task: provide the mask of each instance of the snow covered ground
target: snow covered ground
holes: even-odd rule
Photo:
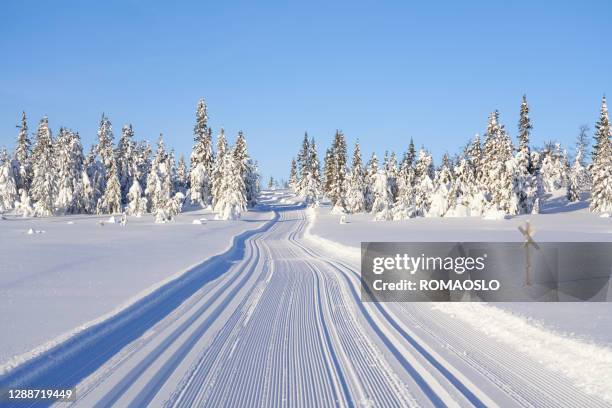
[[[550,369],[563,375],[586,390],[605,396],[608,401],[612,400],[612,305],[608,303],[529,303],[516,302],[488,304],[427,303],[413,304],[386,304],[397,311],[399,321],[405,316],[431,316],[421,321],[417,325],[430,325],[432,320],[442,321],[439,311],[461,323],[468,324],[491,339],[495,339],[531,356]],[[566,206],[562,198],[551,199],[541,215],[520,216],[505,220],[486,220],[479,218],[418,218],[397,222],[375,222],[370,214],[347,215],[345,223],[340,223],[340,215],[332,213],[328,205],[309,212],[311,224],[306,233],[309,240],[320,247],[343,258],[358,269],[361,241],[521,241],[522,237],[517,228],[528,219],[536,231],[535,239],[541,241],[612,241],[612,220],[589,213],[584,203]]]
[[[0,324],[2,331],[0,346],[0,372],[36,354],[123,309],[167,282],[180,276],[213,256],[228,250],[235,235],[258,228],[273,216],[271,211],[252,211],[244,214],[240,221],[214,221],[214,214],[202,210],[183,213],[173,223],[155,224],[151,215],[146,215],[141,218],[129,217],[127,226],[109,223],[107,217],[79,215],[60,217],[25,219],[7,216],[0,223]]]
[[[528,220],[535,231],[534,240],[543,242],[578,241],[612,241],[612,218],[602,218],[589,212],[584,202],[566,205],[564,199],[559,194],[545,205],[543,213],[538,215],[520,216],[505,220],[486,220],[477,217],[469,218],[416,218],[403,221],[374,222],[371,214],[357,214],[347,216],[348,224],[339,224],[340,215],[330,213],[330,209],[326,205],[317,210],[316,220],[311,227],[310,233],[330,241],[327,245],[342,244],[335,247],[335,251],[341,251],[346,258],[358,259],[361,241],[494,241],[507,242],[522,241],[523,237],[517,228]],[[533,321],[533,323],[559,331],[571,336],[612,346],[612,304],[606,303],[496,303],[497,307],[513,312]]]
[[[433,406],[461,407],[466,406],[563,406],[612,407],[612,351],[607,347],[556,333],[516,314],[483,304],[361,303],[357,243],[366,239],[409,239],[405,231],[411,220],[401,223],[371,222],[367,216],[349,217],[350,223],[341,225],[329,209],[307,210],[284,191],[264,192],[261,212],[248,214],[244,221],[255,228],[236,236],[231,249],[200,263],[169,283],[166,277],[184,271],[189,266],[171,265],[168,253],[192,253],[195,248],[245,230],[242,222],[222,224],[217,234],[197,235],[193,248],[175,232],[169,235],[179,242],[168,252],[166,242],[154,244],[163,234],[151,232],[153,228],[208,228],[213,222],[195,226],[186,219],[178,224],[154,225],[143,221],[141,236],[151,239],[142,258],[157,257],[156,261],[124,256],[126,264],[139,265],[140,278],[158,267],[157,283],[167,280],[164,286],[115,315],[0,377],[0,386],[77,386],[76,406],[230,406]],[[36,229],[46,233],[27,235],[20,228],[20,240],[48,238],[55,220],[65,221],[58,229],[79,226],[59,217]],[[102,285],[108,296],[113,297],[127,270]],[[485,228],[482,220],[450,220],[463,222],[463,234]],[[492,235],[500,227],[510,235],[509,220],[488,223]],[[87,219],[99,230],[116,227],[113,234],[127,233],[132,223],[123,232],[118,225],[97,226],[94,220]],[[417,220],[429,234],[438,219]],[[454,235],[461,236],[460,222],[455,224]],[[98,238],[97,244],[106,249],[109,242]],[[74,255],[65,253],[63,257],[69,265]],[[23,258],[24,252],[4,255]]]

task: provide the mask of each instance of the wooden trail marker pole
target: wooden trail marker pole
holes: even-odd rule
[[[525,239],[523,243],[525,250],[526,263],[525,270],[525,286],[531,286],[531,275],[532,269],[531,260],[530,247],[533,246],[537,250],[541,249],[540,248],[537,243],[533,240],[531,227],[529,221],[526,220],[525,227],[519,226],[518,229],[523,235]]]

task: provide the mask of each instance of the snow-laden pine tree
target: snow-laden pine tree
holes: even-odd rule
[[[17,189],[14,175],[13,174],[13,164],[5,148],[0,151],[0,213],[11,210],[15,207],[15,203],[17,199]]]
[[[17,138],[17,143],[14,156],[13,165],[13,172],[16,182],[16,186],[18,191],[22,189],[29,190],[32,179],[31,154],[31,142],[28,136],[28,131],[27,120],[25,112],[22,112],[22,117]]]
[[[400,170],[406,161],[407,162],[407,166],[413,168],[414,168],[414,164],[416,159],[416,152],[413,140],[411,137],[408,148],[404,155],[400,164]]]
[[[323,194],[329,197],[332,193],[332,187],[334,180],[334,167],[333,150],[331,146],[327,150],[324,157],[323,166],[323,179],[322,190]]]
[[[299,177],[298,184],[296,192],[298,196],[304,196],[304,191],[302,191],[302,187],[306,185],[306,181],[305,178],[309,170],[310,166],[310,144],[307,133],[305,133],[301,148],[298,154],[297,159],[297,163],[299,171]]]
[[[243,132],[239,131],[233,152],[234,156],[234,159],[239,167],[240,172],[245,188],[247,206],[252,207],[256,205],[258,192],[258,175],[254,164],[249,156],[245,137]]]
[[[321,184],[320,167],[315,140],[313,138],[307,145],[308,151],[305,157],[302,159],[303,167],[301,171],[301,177],[298,189],[305,202],[308,206],[315,207],[319,206],[319,199],[321,195]]]
[[[111,160],[107,173],[106,184],[106,188],[102,197],[98,202],[96,210],[97,214],[115,214],[121,212],[121,188],[118,176],[117,166],[115,160]]]
[[[414,186],[415,180],[414,157],[415,159],[414,145],[411,139],[410,146],[401,163],[397,178],[397,197],[395,205],[393,208],[393,220],[401,220],[411,218],[416,216],[415,209],[415,191]]]
[[[529,106],[527,102],[526,95],[523,95],[522,102],[520,108],[520,114],[518,126],[519,132],[518,137],[519,141],[518,152],[521,153],[518,163],[518,166],[521,173],[532,173],[530,149],[529,142],[530,144],[530,133],[533,128],[529,116]]]
[[[441,166],[435,177],[433,185],[434,187],[432,195],[430,199],[430,206],[425,216],[432,217],[441,217],[445,216],[453,200],[451,196],[451,191],[453,183],[453,176],[451,168],[451,164],[447,153],[443,157]]]
[[[246,210],[247,205],[246,196],[246,190],[243,178],[240,172],[241,163],[235,158],[239,157],[239,153],[236,153],[234,148],[234,151],[227,151],[221,158],[220,168],[222,176],[218,185],[218,195],[216,198],[214,211],[216,212],[216,219],[225,220],[233,220],[239,218],[242,212]]]
[[[482,147],[480,138],[480,134],[476,134],[470,143],[467,147],[465,153],[465,159],[469,162],[469,167],[473,172],[473,176],[476,183],[478,183],[483,180],[484,176],[484,171],[482,167]]]
[[[133,177],[137,178],[141,187],[146,186],[146,179],[149,173],[150,173],[151,165],[152,148],[149,142],[144,140],[138,142],[136,146],[135,159],[133,171]]]
[[[83,165],[82,184],[80,200],[80,207],[83,208],[86,213],[92,214],[96,212],[97,203],[102,197],[106,180],[105,179],[105,170],[103,164],[96,157],[96,146],[92,146],[91,149],[85,158]]]
[[[33,176],[31,188],[31,196],[34,201],[35,212],[37,216],[49,216],[53,214],[55,209],[54,205],[58,188],[55,165],[55,155],[51,131],[48,125],[48,119],[45,115],[41,120],[37,128],[35,144],[33,150],[32,156]]]
[[[100,122],[98,133],[98,143],[96,147],[96,151],[106,171],[109,171],[114,161],[114,150],[113,145],[114,137],[110,120],[103,113]]]
[[[467,216],[482,215],[483,209],[479,208],[480,206],[478,181],[476,179],[476,173],[473,162],[469,159],[464,157],[460,159],[453,172],[454,175],[448,197],[448,210],[444,216],[453,216],[460,217]]]
[[[372,189],[373,197],[372,212],[376,221],[390,220],[394,217],[391,209],[393,205],[393,199],[387,173],[384,168],[379,170],[373,177]]]
[[[198,103],[196,114],[196,123],[194,127],[194,144],[190,159],[190,200],[192,204],[200,205],[204,207],[210,205],[213,200],[212,189],[214,163],[215,159],[213,155],[211,131],[208,125],[208,119],[205,101],[202,98]]]
[[[612,212],[612,143],[610,139],[612,135],[610,126],[608,110],[605,96],[603,96],[599,120],[596,124],[595,141],[592,152],[591,176],[592,182],[590,209],[594,212],[608,213]]]
[[[397,200],[398,190],[398,170],[397,157],[395,152],[391,152],[384,166],[384,169],[386,173],[392,197],[392,201],[394,202]]]
[[[353,153],[352,166],[348,181],[346,196],[346,210],[350,213],[356,213],[365,211],[365,194],[364,173],[362,163],[359,141],[357,140]]]
[[[578,175],[581,169],[584,170],[579,161],[575,161],[571,168],[567,172],[568,174],[566,192],[566,197],[569,202],[575,202],[580,200],[580,190],[579,177]]]
[[[147,211],[147,199],[143,195],[143,191],[137,178],[133,178],[132,186],[130,188],[128,194],[128,203],[126,209],[126,214],[139,217]]]
[[[171,172],[168,154],[166,151],[163,136],[160,134],[157,145],[156,153],[152,163],[150,172],[148,176],[145,191],[148,204],[150,208],[150,212],[154,214],[161,213],[164,211],[168,201],[172,195],[172,191]]]
[[[481,185],[487,189],[493,207],[508,214],[518,214],[518,201],[516,196],[515,169],[515,164],[513,158],[513,150],[512,141],[505,130],[504,126],[499,123],[499,111],[494,111],[489,117],[483,155],[482,163],[483,177]]]
[[[374,196],[374,185],[376,181],[376,176],[379,169],[377,155],[373,152],[366,166],[364,178],[364,203],[366,212],[372,212],[375,197]]]
[[[567,154],[561,149],[561,145],[558,143],[549,143],[544,151],[540,170],[542,177],[543,186],[545,192],[552,192],[562,188],[566,185],[567,173]]]
[[[223,166],[222,164],[223,158],[228,152],[228,146],[223,127],[221,129],[217,139],[217,143],[216,154],[214,162],[214,168],[212,174],[211,184],[212,188],[212,203],[213,207],[215,206],[217,201],[221,194],[221,189],[223,174]]]
[[[118,142],[115,154],[117,168],[117,172],[121,189],[121,193],[122,203],[126,203],[128,193],[133,181],[133,177],[132,170],[134,169],[133,162],[136,156],[136,144],[133,139],[134,135],[134,132],[131,124],[125,124],[122,129],[121,136]]]
[[[415,215],[425,216],[430,208],[432,195],[434,190],[433,180],[435,176],[434,173],[433,160],[430,154],[423,149],[422,148],[419,152],[415,168],[415,181],[414,185],[415,193]]]
[[[289,180],[289,188],[293,189],[295,191],[297,187],[298,183],[297,163],[295,158],[293,158],[291,162]]]
[[[20,198],[15,203],[15,214],[24,217],[35,217],[35,210],[30,197],[28,193],[24,188],[19,191]]]
[[[66,128],[62,127],[59,131],[55,146],[55,152],[58,190],[55,203],[56,211],[60,214],[71,214],[85,212],[85,206],[80,200],[82,193],[83,184],[81,178],[82,178],[84,157],[79,135]]]
[[[330,182],[330,190],[328,194],[331,201],[332,208],[332,212],[346,212],[346,185],[347,163],[347,152],[346,141],[343,132],[337,129],[332,146],[331,173],[332,178]]]
[[[179,159],[176,174],[176,179],[175,190],[185,195],[188,188],[188,172],[185,159],[182,153],[179,157]]]
[[[537,184],[539,179],[535,173],[536,169],[532,163],[532,156],[529,145],[530,139],[530,133],[533,128],[529,116],[529,106],[525,95],[524,94],[520,109],[520,117],[518,125],[519,135],[518,133],[519,144],[517,153],[515,157],[514,193],[517,201],[517,214],[528,214],[532,213],[536,202],[539,198],[539,193],[540,189]]]

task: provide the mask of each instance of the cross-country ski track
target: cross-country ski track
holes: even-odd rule
[[[466,406],[593,407],[611,406],[533,360],[513,350],[428,305],[408,303],[361,303],[358,266],[303,237],[309,221],[304,206],[271,200],[259,206],[262,211],[274,211],[275,217],[258,229],[236,237],[232,249],[205,262],[115,316],[0,377],[0,387],[77,386],[77,399],[72,404],[81,407],[133,407],[156,406],[181,407],[304,407],[343,406],[402,407],[409,406],[462,407]]]

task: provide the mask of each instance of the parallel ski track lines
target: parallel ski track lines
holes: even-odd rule
[[[253,289],[245,284],[254,273],[259,261],[259,252],[255,250],[256,242],[261,239],[264,234],[276,228],[276,223],[264,232],[249,238],[245,241],[246,248],[243,260],[239,261],[229,269],[234,272],[210,298],[195,311],[188,311],[189,317],[176,329],[169,334],[159,331],[159,335],[164,336],[163,341],[150,353],[134,367],[129,372],[107,395],[97,403],[95,407],[104,407],[113,405],[136,381],[143,377],[143,373],[167,351],[171,344],[177,341],[182,341],[177,350],[165,359],[161,368],[155,369],[154,373],[145,386],[129,404],[136,407],[146,406],[159,390],[159,386],[171,375],[176,367],[193,347],[206,330],[220,315],[238,292],[247,288]],[[186,339],[179,338],[188,330],[192,331]],[[201,319],[205,313],[207,318]]]
[[[519,405],[533,407],[564,407],[568,406],[585,407],[611,407],[611,405],[597,397],[584,393],[564,378],[550,373],[537,363],[507,347],[503,347],[495,341],[481,341],[479,336],[459,321],[447,318],[445,322],[447,328],[438,323],[442,314],[428,310],[427,305],[404,303],[388,305],[407,312],[398,314],[385,310],[388,322],[393,322],[399,332],[407,334],[401,326],[403,321],[408,321],[412,324],[417,325],[445,348],[454,352],[458,358],[462,360],[498,387]],[[354,267],[308,248],[303,248],[336,265],[339,272],[343,269],[357,277],[359,276]],[[376,304],[379,309],[387,309],[386,305]],[[406,310],[418,309],[418,313],[410,313]],[[466,349],[470,350],[470,354],[462,353]],[[547,375],[541,375],[544,370]]]
[[[421,305],[361,303],[359,275],[354,266],[335,258],[316,246],[308,245],[301,239],[308,222],[303,205],[274,205],[275,218],[237,242],[235,248],[195,272],[197,286],[181,289],[171,285],[162,303],[144,303],[110,326],[95,350],[65,350],[76,354],[82,365],[61,370],[61,365],[49,365],[56,378],[65,373],[64,384],[79,383],[75,405],[102,407],[113,406],[137,407],[152,406],[180,407],[203,406],[226,407],[258,406],[273,407],[352,406],[399,407],[426,405],[438,407],[498,406],[481,386],[517,405],[544,407],[572,406],[607,407],[601,400],[578,391],[569,381],[542,370],[539,364],[494,341],[480,341],[474,330],[439,312]],[[47,365],[41,364],[38,372],[29,376],[30,380],[44,374]],[[456,367],[467,368],[471,376],[466,375]]]
[[[454,352],[460,358],[496,383],[521,404],[526,406],[563,407],[567,406],[610,407],[611,405],[594,396],[585,393],[578,389],[568,380],[560,376],[542,376],[542,368],[540,364],[526,358],[519,353],[494,341],[479,342],[477,348],[473,347],[474,341],[474,331],[459,321],[432,310],[424,305],[399,304],[401,311],[401,318],[405,318],[417,324],[433,338]]]

